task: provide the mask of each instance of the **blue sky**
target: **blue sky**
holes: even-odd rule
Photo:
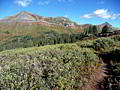
[[[0,0],[0,19],[1,19],[8,16],[14,15],[20,12],[21,11],[26,11],[41,15],[42,16],[50,16],[54,17],[59,16],[63,16],[67,17],[72,20],[78,22],[76,23],[85,24],[91,23],[89,24],[100,24],[105,22],[109,22],[110,23],[114,26],[120,27],[120,10],[119,3],[120,5],[120,0]]]

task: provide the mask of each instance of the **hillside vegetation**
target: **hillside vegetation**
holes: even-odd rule
[[[22,48],[30,47],[34,46],[38,46],[49,45],[63,43],[69,43],[76,42],[76,41],[81,39],[83,35],[80,33],[83,32],[80,28],[74,29],[68,27],[53,25],[48,26],[50,25],[31,24],[29,23],[24,24],[14,23],[0,23],[0,51],[7,50],[7,49]]]
[[[120,35],[112,37],[106,38],[101,38],[94,40],[81,41],[71,44],[50,45],[37,47],[28,48],[24,48],[9,50],[0,52],[0,89],[4,90],[6,89],[15,90],[13,89],[24,90],[39,90],[40,88],[53,89],[57,88],[61,88],[61,90],[98,90],[100,89],[105,90],[109,90],[113,89],[114,90],[118,90],[120,87],[118,83],[119,83],[120,77],[119,79],[120,71],[120,60],[119,62],[120,56]],[[111,69],[114,73],[113,73],[114,77],[109,77],[109,65],[113,66],[115,67]],[[113,58],[109,59],[109,54]],[[117,74],[115,75],[114,75],[115,72]]]

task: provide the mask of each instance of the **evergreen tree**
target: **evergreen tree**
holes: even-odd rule
[[[107,33],[109,30],[109,28],[106,24],[102,29],[102,33]]]
[[[98,32],[97,31],[97,27],[95,26],[93,26],[93,34],[97,34]]]
[[[87,35],[89,30],[90,29],[86,28],[84,30],[84,34]]]
[[[89,26],[89,30],[88,33],[91,34],[93,33],[93,29],[92,26]]]

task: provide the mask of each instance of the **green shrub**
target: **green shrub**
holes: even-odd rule
[[[101,50],[104,49],[102,50],[108,49],[113,47],[115,42],[113,42],[115,41],[109,38],[101,38],[96,40],[93,42],[93,48],[96,50]]]
[[[93,40],[86,40],[84,41],[76,42],[76,43],[79,47],[86,48],[93,48]]]
[[[100,39],[92,40],[88,40],[75,43],[79,46],[83,48],[90,48],[98,51],[105,50],[112,48],[115,46],[118,46],[116,45],[117,43],[120,44],[113,39],[111,38],[98,38]]]
[[[120,41],[120,35],[119,35],[112,37],[113,40],[117,42]]]
[[[90,49],[80,48],[75,44],[69,44],[65,45],[47,46],[44,47],[23,49],[21,49],[2,52],[0,54],[0,68],[1,66],[0,73],[0,89],[29,89],[42,88],[46,88],[50,89],[58,87],[67,90],[75,90],[75,87],[79,88],[83,88],[86,85],[90,78],[89,78],[95,71],[95,70],[91,68],[99,68],[95,65],[97,65],[97,61],[99,60],[98,56],[95,55]]]

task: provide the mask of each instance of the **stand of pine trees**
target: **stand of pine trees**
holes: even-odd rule
[[[74,34],[61,34],[54,32],[50,31],[52,32],[48,32],[44,33],[41,37],[34,38],[31,36],[21,36],[13,37],[13,40],[0,45],[0,51],[11,49],[20,48],[24,48],[36,46],[52,45],[56,44],[71,43],[75,42],[79,40],[82,40],[85,36],[86,35],[82,33]]]

